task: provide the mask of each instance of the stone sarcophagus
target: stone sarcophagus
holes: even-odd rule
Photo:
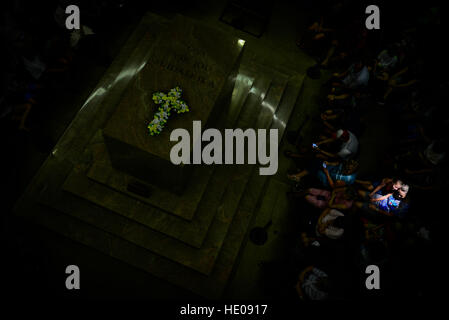
[[[126,173],[139,179],[181,194],[193,170],[193,165],[173,165],[170,160],[170,151],[175,142],[170,141],[171,130],[184,127],[192,135],[192,122],[199,119],[204,127],[212,127],[229,104],[243,49],[243,41],[228,36],[214,29],[210,29],[183,17],[177,17],[167,28],[158,34],[145,65],[138,72],[133,81],[123,95],[117,107],[103,129],[103,136],[112,165],[116,170]],[[178,85],[182,90],[182,100],[187,101],[190,112],[180,114],[172,113],[161,134],[151,136],[147,127],[158,108],[152,99],[153,92],[167,92]]]

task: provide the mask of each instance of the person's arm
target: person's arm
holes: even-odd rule
[[[372,185],[372,182],[371,181],[363,180],[356,179],[355,182],[355,183],[365,185]]]
[[[332,209],[338,209],[342,210],[349,209],[349,207],[344,204],[334,204],[334,202],[336,195],[337,192],[343,190],[347,188],[345,187],[339,187],[334,189],[333,189],[332,193],[331,198],[328,203],[328,207]]]
[[[348,98],[350,96],[347,92],[346,94],[342,94],[337,96],[338,95],[334,95],[332,94],[328,95],[328,99],[332,101],[333,100],[342,100]]]
[[[368,207],[372,210],[376,212],[390,217],[394,215],[386,211],[380,209],[374,205],[373,204],[369,204]]]
[[[316,148],[314,149],[321,153],[327,156],[328,157],[333,158],[337,158],[337,156],[338,155],[334,154],[331,153],[318,148]]]
[[[312,272],[313,268],[313,266],[308,266],[310,267],[305,268],[301,273],[299,277],[299,279],[301,283],[304,282],[305,276],[310,272]]]
[[[302,283],[299,279],[295,287],[297,292],[300,299],[304,299],[305,297],[304,293],[301,287]]]
[[[382,183],[377,186],[369,195],[370,198],[380,190],[386,185],[383,181]]]
[[[350,67],[348,69],[341,73],[335,73],[332,75],[338,78],[341,78],[345,76],[349,73]]]
[[[327,228],[328,224],[329,223],[323,224],[325,223],[322,223],[323,218],[328,215],[331,209],[328,207],[323,211],[318,219],[317,225],[320,233],[324,233],[324,230]],[[333,221],[328,221],[331,222]]]
[[[316,145],[320,145],[329,143],[333,141],[335,141],[335,139],[333,138],[327,138],[329,139],[325,139],[320,141],[316,143]]]
[[[381,74],[376,76],[376,78],[382,81],[386,81],[390,78],[388,73],[386,72],[382,72]]]
[[[329,207],[333,209],[345,210],[350,208],[344,204],[329,204]]]
[[[330,176],[328,169],[323,167],[323,170],[326,176],[328,182],[331,188],[334,188],[334,183],[331,177]]]
[[[332,131],[336,131],[336,128],[326,121],[323,121],[323,123],[328,129]]]
[[[392,193],[390,193],[388,194],[383,196],[375,199],[371,198],[370,201],[372,202],[376,202],[381,201],[386,199],[392,195]]]
[[[395,78],[403,74],[408,71],[408,67],[406,67],[404,68],[392,76],[391,79]]]

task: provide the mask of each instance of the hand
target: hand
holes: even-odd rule
[[[314,40],[318,40],[322,38],[324,38],[325,34],[324,36],[324,33],[320,33],[316,35],[315,34]],[[320,31],[322,30],[317,30]]]
[[[335,99],[335,95],[328,95],[327,98],[331,101],[333,101]]]
[[[324,122],[325,121],[328,119],[328,116],[324,113],[321,114],[321,118]]]
[[[338,73],[333,73],[332,76],[337,77],[339,77],[340,74]]]
[[[319,26],[318,22],[316,22],[312,24],[308,29],[312,31],[316,31],[319,30]]]
[[[317,149],[319,149],[317,144],[316,143],[312,143],[312,148]]]

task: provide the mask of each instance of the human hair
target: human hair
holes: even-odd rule
[[[406,193],[407,194],[410,188],[409,185],[405,184],[404,184],[400,187],[399,191],[400,190]]]
[[[335,219],[332,224],[335,227],[344,229],[345,225],[345,218],[343,217],[339,217]]]
[[[410,188],[409,185],[405,184],[403,184],[399,189],[394,192],[393,196],[397,199],[399,198],[398,196],[400,191],[404,192],[405,194],[406,195],[402,198],[400,198],[402,204],[403,201],[405,204],[405,201],[407,198],[408,193]]]
[[[357,199],[358,196],[357,191],[353,185],[350,185],[345,187],[345,199],[349,200],[353,200]]]
[[[342,169],[342,173],[346,175],[350,175],[354,173],[358,170],[359,166],[359,162],[356,160],[350,159],[352,160],[348,160],[344,161]]]

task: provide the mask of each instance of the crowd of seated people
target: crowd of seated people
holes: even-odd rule
[[[411,30],[399,30],[385,39],[372,38],[352,32],[345,35],[342,21],[331,25],[326,21],[334,21],[333,14],[340,7],[331,5],[330,18],[321,15],[308,29],[298,45],[311,54],[320,57],[314,70],[309,70],[312,79],[317,69],[329,69],[331,76],[323,85],[323,94],[326,98],[317,121],[321,126],[310,142],[303,138],[293,139],[295,150],[287,150],[284,155],[291,158],[295,168],[287,177],[292,183],[292,191],[288,193],[290,201],[302,209],[295,209],[295,215],[300,215],[299,232],[303,248],[314,247],[317,251],[329,246],[339,246],[350,252],[348,260],[344,262],[334,261],[326,265],[318,265],[311,261],[299,273],[295,287],[299,298],[307,300],[339,299],[330,294],[333,281],[331,274],[338,278],[338,273],[332,270],[337,265],[366,267],[369,263],[384,266],[389,270],[385,277],[395,279],[394,264],[401,260],[410,261],[420,260],[418,250],[406,257],[404,252],[412,252],[416,248],[429,248],[432,237],[431,229],[436,227],[436,200],[447,184],[447,161],[448,137],[444,129],[449,120],[444,112],[448,83],[443,77],[441,84],[435,81],[435,76],[426,72],[434,63],[428,56],[429,48],[422,49],[426,26],[419,26]],[[370,111],[374,108],[385,115],[383,126],[392,132],[387,142],[388,146],[375,174],[359,175],[359,167],[370,165],[362,162],[360,148],[372,148],[369,144],[360,144],[363,128],[370,125],[370,119],[362,119],[367,110],[366,105]],[[422,294],[417,286],[406,294]],[[341,48],[342,43],[352,43],[353,47]]]

